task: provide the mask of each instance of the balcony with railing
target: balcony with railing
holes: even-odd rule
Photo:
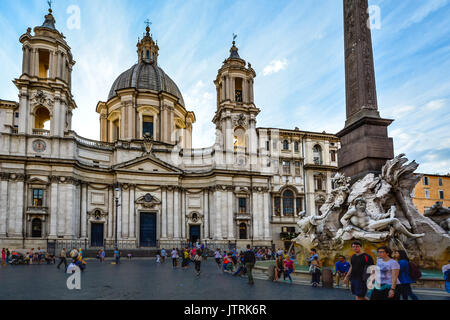
[[[32,130],[32,134],[35,135],[46,136],[50,136],[50,130],[43,129],[39,129],[35,128],[33,129]]]

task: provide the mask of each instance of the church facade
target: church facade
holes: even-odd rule
[[[0,100],[0,242],[3,247],[16,248],[45,247],[48,240],[85,240],[93,249],[118,240],[132,248],[163,247],[174,246],[188,239],[221,243],[233,242],[240,246],[249,243],[258,246],[281,246],[295,234],[299,214],[315,215],[332,187],[331,179],[337,170],[337,154],[340,139],[331,134],[255,126],[260,109],[255,105],[253,86],[256,74],[250,64],[240,57],[234,42],[214,81],[217,92],[217,110],[212,121],[216,127],[216,140],[212,147],[201,149],[192,149],[192,137],[196,116],[186,106],[179,88],[158,64],[159,47],[152,39],[149,27],[137,46],[138,62],[119,76],[112,85],[107,101],[100,101],[96,107],[100,123],[100,142],[84,138],[71,129],[72,112],[77,106],[71,93],[71,75],[75,62],[65,38],[55,27],[55,20],[50,9],[43,25],[29,30],[19,38],[23,48],[22,73],[14,82],[19,92],[19,102]]]

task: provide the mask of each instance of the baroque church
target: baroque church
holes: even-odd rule
[[[117,243],[128,248],[155,248],[179,246],[187,240],[219,244],[233,243],[240,247],[250,243],[256,246],[286,246],[295,235],[300,213],[315,215],[332,187],[331,177],[337,172],[337,151],[340,146],[338,138],[332,134],[303,131],[299,129],[264,128],[255,126],[260,109],[254,104],[254,83],[257,73],[239,54],[234,40],[228,57],[223,62],[214,81],[217,93],[217,109],[212,120],[216,128],[216,138],[213,146],[201,149],[192,149],[192,135],[196,117],[193,111],[189,111],[176,84],[158,64],[159,48],[152,38],[149,26],[137,46],[137,63],[121,74],[112,84],[107,100],[98,102],[96,109],[100,123],[100,142],[84,138],[71,129],[73,111],[78,107],[71,93],[71,77],[75,62],[65,36],[56,29],[54,17],[50,8],[43,24],[27,31],[19,39],[23,49],[22,73],[14,82],[19,92],[19,102],[0,100],[0,242],[2,247],[17,248],[46,247],[48,240],[65,241],[84,241],[91,249]]]

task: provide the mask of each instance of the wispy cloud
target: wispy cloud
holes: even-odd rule
[[[63,32],[77,62],[73,71],[72,89],[78,108],[73,115],[73,128],[80,135],[95,139],[99,139],[99,118],[95,110],[97,102],[106,99],[111,86],[118,75],[136,63],[136,41],[143,34],[147,17],[152,20],[151,31],[160,48],[158,63],[180,88],[188,109],[195,112],[197,120],[193,129],[193,146],[208,147],[214,142],[215,126],[211,121],[216,110],[216,94],[213,82],[224,59],[228,57],[233,33],[238,33],[237,44],[240,56],[251,63],[257,74],[254,91],[256,106],[262,110],[257,119],[257,126],[292,128],[298,126],[301,130],[336,132],[343,128],[345,117],[345,87],[342,1],[330,0],[319,1],[314,0],[294,1],[189,1],[155,0],[144,2],[140,0],[117,0],[101,1],[55,1],[54,8],[57,28]],[[450,148],[450,133],[447,126],[450,121],[450,75],[442,71],[450,70],[450,18],[450,0],[419,1],[415,0],[390,1],[370,0],[370,4],[381,6],[381,28],[372,31],[380,115],[396,119],[389,129],[389,133],[394,139],[395,153],[405,152],[410,159],[421,163],[420,170],[445,173],[450,171],[450,154],[443,151]],[[41,25],[47,9],[44,1],[24,1],[0,1],[0,25],[2,40],[0,48],[0,99],[17,100],[17,89],[11,81],[20,75],[22,50],[18,38],[30,27]],[[67,29],[67,6],[77,4],[81,10],[81,30]],[[231,15],[237,23],[231,24],[217,21],[227,21]]]
[[[283,60],[274,60],[269,63],[263,70],[263,75],[265,76],[280,72],[280,71],[285,69],[287,65],[288,64],[286,59],[281,59]]]

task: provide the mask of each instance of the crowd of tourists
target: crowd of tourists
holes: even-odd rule
[[[388,246],[382,246],[377,249],[377,253],[378,257],[375,263],[372,257],[363,251],[362,244],[358,241],[353,241],[352,246],[353,254],[349,264],[344,256],[341,255],[335,265],[335,275],[336,286],[339,287],[342,279],[357,300],[398,300],[401,298],[405,300],[409,298],[413,300],[419,300],[412,290],[411,285],[421,278],[421,273],[417,266],[409,260],[407,253],[403,250],[392,251]],[[319,257],[315,249],[311,249],[311,255],[308,259],[313,286],[317,286],[320,282],[321,268]],[[450,269],[450,263],[446,271],[442,268],[447,286]]]

